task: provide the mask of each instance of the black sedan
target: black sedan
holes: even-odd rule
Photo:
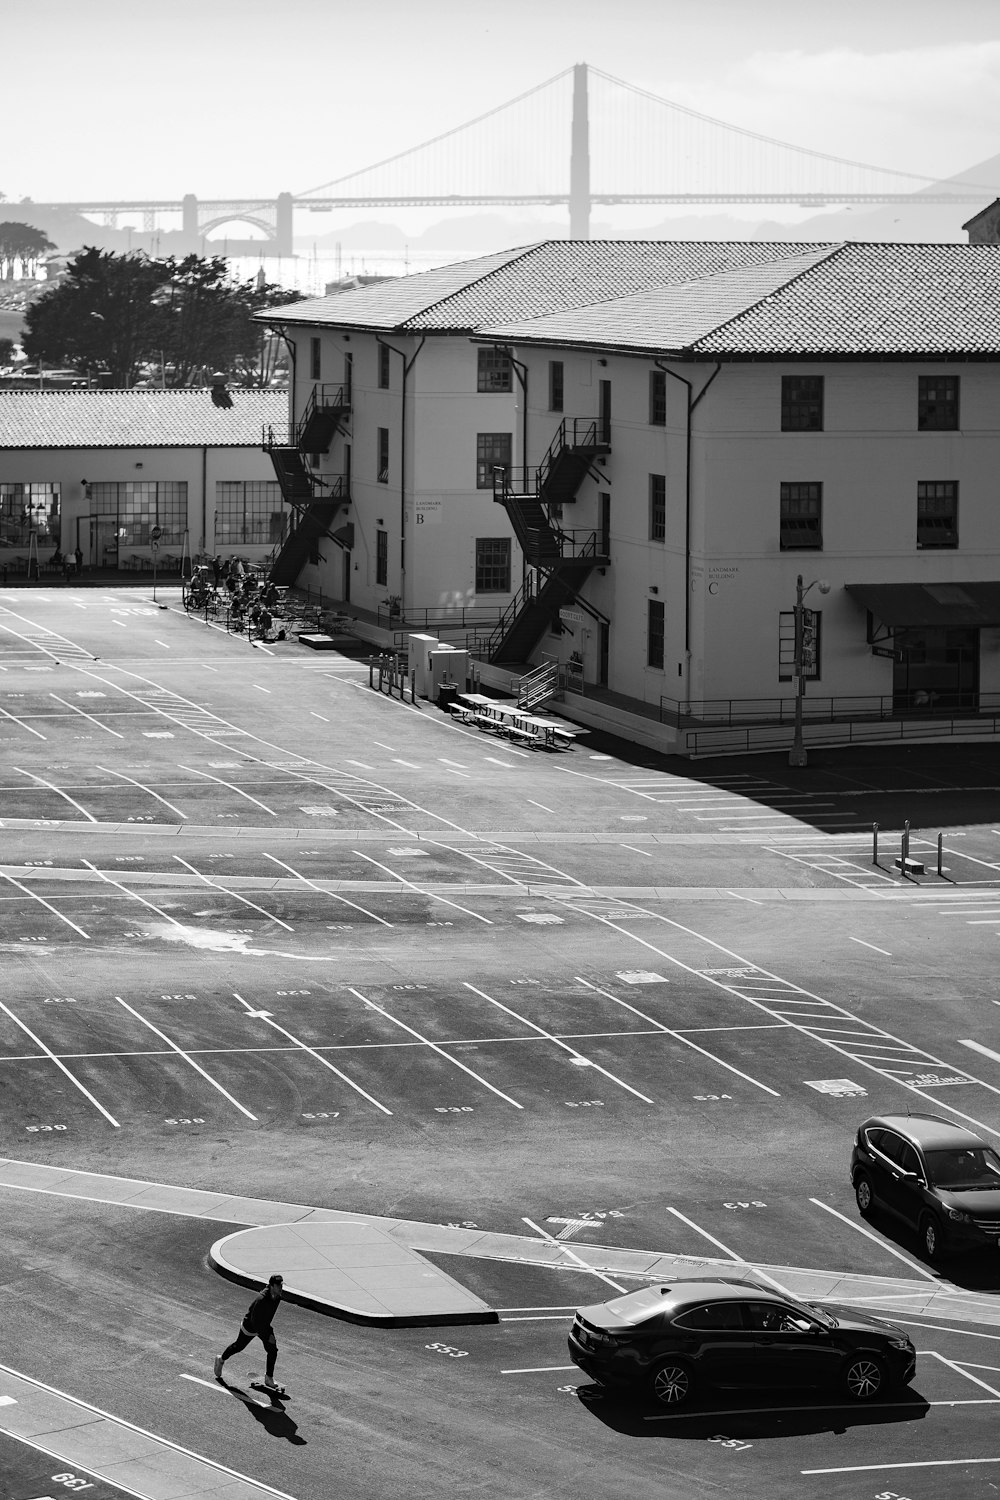
[[[681,1406],[699,1386],[772,1388],[829,1386],[852,1401],[869,1401],[912,1380],[915,1368],[915,1349],[908,1336],[894,1325],[841,1306],[824,1307],[799,1302],[765,1286],[729,1279],[704,1279],[657,1284],[577,1311],[569,1338],[569,1353],[575,1364],[596,1382],[637,1392],[674,1409]]]

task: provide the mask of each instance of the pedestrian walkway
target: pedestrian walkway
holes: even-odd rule
[[[994,1295],[964,1290],[946,1281],[935,1272],[919,1268],[925,1280],[856,1274],[830,1270],[769,1265],[729,1258],[700,1257],[622,1247],[590,1245],[576,1240],[571,1248],[551,1238],[499,1233],[249,1198],[0,1158],[0,1189],[18,1189],[247,1226],[278,1226],[296,1230],[307,1224],[367,1225],[376,1228],[389,1240],[418,1253],[454,1256],[635,1278],[639,1282],[665,1282],[673,1279],[738,1275],[784,1289],[790,1295],[807,1300],[844,1302],[897,1315],[931,1316],[964,1323],[1000,1327],[1000,1303]],[[243,1278],[248,1285],[266,1285],[268,1276],[281,1266],[282,1244],[293,1254],[297,1236],[269,1241],[267,1270],[262,1259],[255,1282],[248,1271]],[[318,1299],[298,1295],[296,1274],[293,1268],[285,1276],[285,1298],[318,1306]],[[386,1290],[412,1263],[400,1261],[387,1269],[380,1286]]]
[[[0,1364],[0,1431],[51,1456],[56,1462],[121,1488],[125,1494],[148,1500],[294,1500],[287,1493],[254,1480],[32,1378]]]

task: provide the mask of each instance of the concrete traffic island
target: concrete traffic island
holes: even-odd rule
[[[263,1288],[276,1270],[284,1276],[284,1298],[323,1313],[359,1323],[390,1327],[498,1323],[497,1313],[417,1252],[369,1222],[348,1220],[270,1225],[240,1230],[214,1243],[208,1261],[219,1274],[248,1287]]]

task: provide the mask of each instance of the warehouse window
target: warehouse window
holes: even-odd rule
[[[781,382],[781,430],[786,431],[823,431],[824,376],[783,376]]]
[[[279,484],[272,481],[217,481],[216,486],[215,541],[217,545],[272,545],[284,539],[288,513],[283,501]]]
[[[509,593],[511,574],[511,544],[509,538],[477,538],[475,545],[475,593],[498,592]]]
[[[647,606],[647,665],[652,668],[663,670],[664,666],[665,640],[665,607],[663,601],[650,599]]]
[[[780,483],[780,550],[822,549],[822,484],[813,482]]]
[[[512,365],[510,353],[502,349],[487,347],[480,347],[477,352],[477,392],[482,393],[497,393],[510,392],[512,388]]]
[[[512,435],[508,433],[477,433],[476,470],[476,484],[478,489],[491,489],[493,485],[493,470],[499,466],[509,472],[512,458]]]

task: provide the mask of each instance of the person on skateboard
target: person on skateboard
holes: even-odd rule
[[[279,1392],[283,1389],[273,1379],[278,1349],[276,1338],[271,1325],[282,1296],[283,1278],[280,1274],[274,1274],[269,1279],[266,1289],[256,1297],[250,1305],[235,1339],[214,1361],[214,1374],[217,1381],[222,1379],[223,1365],[230,1357],[248,1346],[256,1336],[261,1339],[266,1351],[266,1366],[263,1389]]]

